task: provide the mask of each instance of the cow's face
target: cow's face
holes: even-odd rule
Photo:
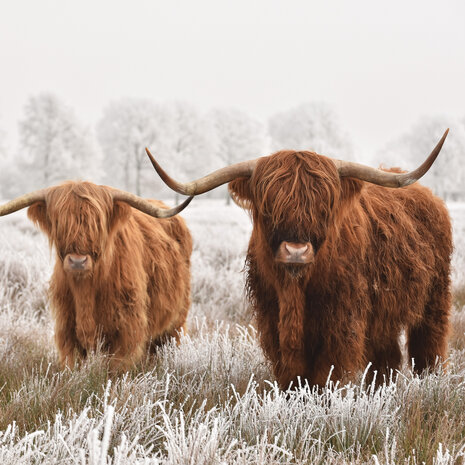
[[[104,255],[111,235],[115,230],[118,223],[130,214],[130,207],[122,202],[113,202],[110,193],[103,187],[84,182],[76,183],[71,182],[50,189],[44,202],[39,202],[29,207],[28,216],[39,225],[47,235],[51,244],[55,247],[58,258],[62,263],[64,271],[70,276],[82,278],[91,275],[99,261]]]
[[[333,162],[328,158],[309,152],[281,151],[269,157],[260,159],[251,178],[241,178],[231,182],[228,187],[236,203],[251,210],[256,231],[268,245],[269,252],[273,255],[275,261],[293,272],[297,268],[311,265],[327,237],[330,228],[336,227],[336,217],[343,201],[360,189],[356,187],[357,181],[341,180]]]

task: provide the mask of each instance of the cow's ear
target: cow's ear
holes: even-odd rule
[[[47,209],[45,201],[40,201],[33,204],[28,208],[27,212],[28,218],[41,228],[40,229],[46,233],[49,233],[51,229],[51,225],[49,220],[47,216]]]
[[[250,210],[253,205],[253,195],[250,186],[250,178],[239,178],[232,181],[228,184],[228,190],[233,200],[236,204],[242,208]]]
[[[127,221],[130,217],[132,213],[131,208],[126,202],[122,201],[115,201],[113,205],[113,210],[109,226],[110,231],[114,230],[117,227],[121,224]]]

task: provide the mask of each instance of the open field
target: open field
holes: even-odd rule
[[[195,244],[192,261],[192,305],[189,321],[189,335],[183,337],[180,345],[168,344],[154,357],[149,357],[123,377],[110,376],[105,356],[97,353],[76,371],[59,371],[53,340],[53,326],[45,295],[53,261],[46,238],[27,220],[25,211],[0,219],[0,464],[43,464],[264,464],[369,463],[376,464],[421,463],[450,464],[465,461],[465,204],[449,205],[454,224],[455,247],[453,276],[455,299],[448,371],[417,378],[405,368],[395,381],[378,389],[365,386],[362,373],[353,385],[331,386],[318,394],[306,387],[291,393],[280,392],[257,343],[253,322],[243,295],[244,276],[242,272],[251,225],[248,215],[234,205],[226,207],[223,201],[195,200],[183,215],[192,231]]]

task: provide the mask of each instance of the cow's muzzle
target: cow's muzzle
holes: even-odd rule
[[[315,257],[314,248],[310,242],[300,243],[283,241],[281,242],[275,255],[275,260],[280,263],[284,264],[293,265],[305,265],[313,263]]]
[[[90,256],[86,255],[70,254],[66,254],[64,261],[64,267],[65,271],[73,273],[80,273],[84,272],[91,271],[92,267],[92,261]]]

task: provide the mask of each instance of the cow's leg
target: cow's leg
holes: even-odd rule
[[[75,364],[77,355],[81,356],[85,355],[83,349],[77,340],[76,333],[74,312],[66,309],[60,309],[55,312],[55,340],[59,356],[60,364],[62,368],[66,367],[73,368]]]
[[[278,320],[277,316],[279,311],[276,304],[268,308],[264,309],[255,309],[259,339],[261,347],[265,355],[271,363],[273,372],[277,378],[279,378],[278,374],[281,373],[282,367],[278,330]]]
[[[371,383],[376,371],[376,384],[379,385],[388,380],[392,370],[397,370],[401,367],[402,353],[399,344],[399,333],[395,330],[391,335],[387,334],[382,340],[372,341],[371,345],[368,349],[367,354],[367,362],[372,362],[366,378],[367,384]]]
[[[150,352],[155,353],[159,347],[165,344],[172,339],[175,339],[177,345],[180,345],[181,334],[187,334],[187,330],[185,322],[181,325],[177,325],[172,329],[171,329],[158,336],[152,337],[150,344]]]
[[[324,387],[329,380],[334,382],[352,379],[366,364],[365,343],[365,326],[362,321],[358,322],[356,331],[347,320],[341,320],[340,325],[335,322],[333,323],[334,337],[321,338],[314,348],[313,352],[307,354],[309,361],[307,380],[310,386],[315,386]],[[323,334],[329,334],[329,328],[323,330]],[[338,326],[338,332],[335,331],[335,326]],[[342,312],[349,313],[349,310]],[[315,338],[319,336],[312,336]]]
[[[279,323],[279,306],[278,297],[273,287],[269,285],[265,277],[258,272],[256,261],[249,255],[247,260],[248,268],[248,274],[247,279],[253,312],[255,316],[255,325],[257,329],[259,342],[266,358],[271,362],[273,373],[278,380],[282,369],[281,353],[278,327]]]
[[[130,369],[141,360],[146,352],[148,341],[146,335],[131,332],[133,336],[132,338],[128,337],[128,334],[121,334],[114,338],[108,346],[111,355],[110,364],[110,369],[120,372],[126,371]]]
[[[183,334],[187,334],[187,327],[186,322],[189,309],[191,303],[190,296],[190,283],[185,290],[185,296],[181,307],[176,316],[171,329],[166,333],[166,339],[174,338],[179,346],[181,335]]]
[[[111,364],[111,368],[120,371],[127,370],[140,361],[146,351],[149,340],[147,324],[147,318],[145,312],[145,305],[143,301],[138,305],[125,306],[127,308],[114,309],[119,318],[118,324],[115,333],[103,335],[108,345],[109,351],[112,355]]]
[[[444,282],[442,286],[433,286],[433,290],[429,301],[425,307],[424,317],[420,323],[408,329],[408,345],[409,361],[414,360],[414,369],[418,373],[429,367],[433,368],[438,360],[444,361],[447,356],[447,338],[449,331],[449,316],[451,304],[451,296],[448,283]]]
[[[184,321],[182,324],[178,325],[174,328],[166,333],[166,339],[170,339],[174,338],[178,346],[180,343],[180,341],[182,334],[187,334],[187,329],[186,324]]]
[[[187,327],[186,323],[190,303],[189,288],[188,286],[181,304],[180,309],[166,313],[165,325],[169,325],[167,329],[156,328],[156,333],[154,330],[154,326],[152,323],[152,333],[150,344],[150,352],[155,353],[158,348],[173,338],[179,346],[182,333],[183,334],[187,334]],[[155,313],[158,310],[154,309]]]
[[[77,336],[75,302],[70,288],[68,285],[63,272],[60,267],[56,267],[50,283],[50,298],[51,308],[55,323],[55,341],[58,352],[60,364],[62,368],[66,367],[73,368],[78,357],[83,357],[86,353]]]
[[[144,354],[145,350],[145,344],[140,344],[134,346],[130,352],[123,352],[120,347],[115,351],[110,360],[110,369],[119,373],[130,370],[137,363],[141,360]]]

